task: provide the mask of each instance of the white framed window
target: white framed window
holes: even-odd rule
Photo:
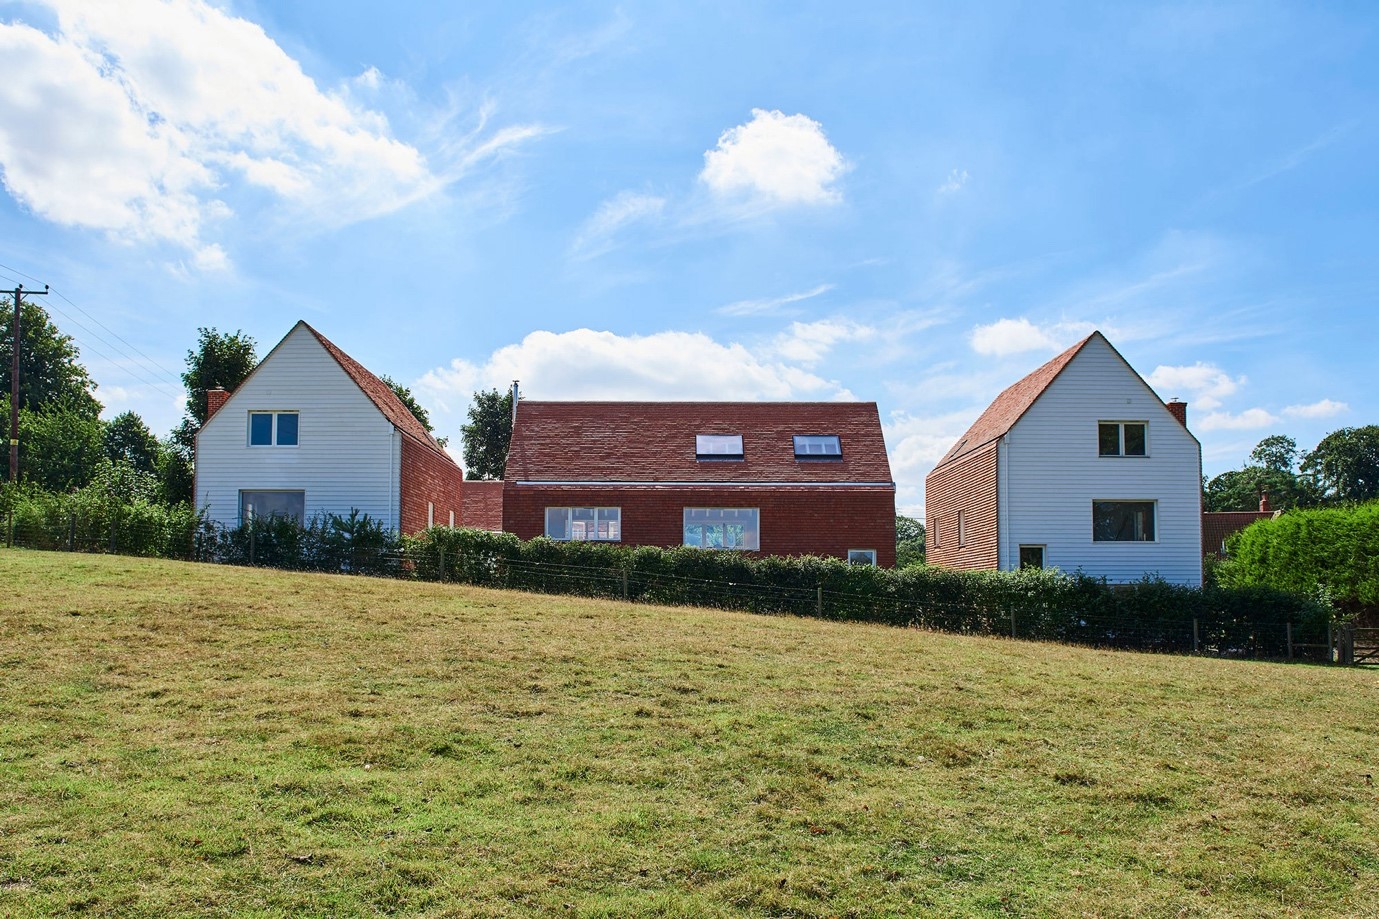
[[[253,518],[282,517],[290,518],[302,525],[305,521],[304,506],[304,490],[241,490],[239,494],[240,500],[240,524],[249,523]]]
[[[932,534],[934,547],[941,547],[941,541],[940,518],[936,516],[930,520],[930,525],[927,531]]]
[[[455,515],[453,509],[449,513],[448,525],[451,529],[455,527]]]
[[[967,519],[965,513],[960,510],[957,515],[958,519],[958,547],[965,547],[967,540]]]
[[[564,541],[621,541],[620,507],[547,507],[545,513],[545,535],[552,539]]]
[[[755,508],[688,508],[683,508],[683,531],[684,545],[698,548],[732,550],[759,550],[759,510]]]
[[[299,445],[299,414],[295,412],[249,412],[249,446],[267,446],[294,447]]]
[[[427,502],[427,527],[430,528],[434,526],[434,503],[429,501]]]
[[[1098,425],[1098,454],[1104,457],[1116,457],[1147,456],[1147,423],[1140,421],[1100,421]]]
[[[1092,502],[1092,533],[1094,541],[1156,542],[1156,502],[1151,500],[1101,500]]]
[[[857,565],[877,567],[877,552],[873,549],[849,549],[847,552],[847,563],[850,565]]]
[[[730,435],[718,434],[698,434],[696,438],[696,458],[702,460],[740,460],[744,458],[743,443],[743,437],[739,434]]]
[[[839,459],[842,455],[840,439],[838,435],[793,435],[793,442],[795,459]]]

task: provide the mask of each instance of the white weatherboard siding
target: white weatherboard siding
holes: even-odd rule
[[[394,529],[399,527],[401,435],[306,328],[298,327],[290,333],[203,427],[197,440],[196,501],[215,521],[232,527],[239,523],[239,491],[278,489],[305,491],[305,516],[328,513],[347,514],[353,507]],[[295,411],[299,413],[299,446],[249,446],[249,412],[254,411]]]
[[[1045,545],[1045,566],[1102,577],[1112,582],[1136,581],[1149,573],[1180,584],[1201,584],[1200,445],[1108,345],[1098,338],[1087,343],[1007,434],[1000,457],[1000,568],[1018,569],[1020,544]],[[1095,542],[1092,537],[1092,500],[1149,500],[1157,502],[1155,542]],[[1146,457],[1099,457],[1097,425],[1099,421],[1143,421],[1148,425]]]

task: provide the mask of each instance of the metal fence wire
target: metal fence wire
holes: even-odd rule
[[[149,556],[200,562],[460,583],[504,589],[662,605],[707,607],[744,612],[887,624],[960,634],[998,636],[1114,649],[1241,658],[1353,663],[1355,628],[1328,622],[1262,621],[1246,615],[1170,616],[1131,618],[1037,602],[995,602],[907,596],[865,595],[820,586],[792,586],[698,577],[671,572],[498,556],[491,553],[448,551],[444,545],[409,546],[375,525],[341,524],[339,518],[302,525],[271,519],[232,529],[191,518],[177,523],[117,515],[18,518],[11,513],[5,521],[5,545],[40,550]]]

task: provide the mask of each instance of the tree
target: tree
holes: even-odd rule
[[[1307,455],[1302,464],[1302,471],[1314,476],[1323,499],[1333,503],[1366,501],[1379,497],[1379,425],[1368,425],[1359,428],[1346,427],[1330,433]]]
[[[70,400],[47,406],[43,412],[21,408],[19,413],[20,465],[21,480],[31,482],[49,491],[69,492],[87,485],[95,475],[98,465],[103,458],[103,422],[80,400]],[[0,400],[0,411],[8,419],[9,405],[7,398]]]
[[[1296,466],[1300,452],[1294,439],[1284,435],[1270,435],[1259,442],[1249,455],[1249,463],[1243,468],[1222,473],[1204,484],[1204,508],[1209,511],[1250,511],[1258,509],[1261,495],[1267,493],[1272,507],[1281,510],[1316,505],[1320,499],[1315,486],[1309,477],[1299,475]]]
[[[132,411],[127,411],[117,416],[106,425],[103,436],[104,454],[113,462],[125,461],[137,471],[144,473],[154,472],[158,463],[159,443],[139,415]]]
[[[897,542],[896,567],[901,568],[924,564],[926,536],[925,525],[919,520],[905,516],[896,515],[896,538]]]
[[[434,430],[429,420],[429,413],[415,399],[409,388],[398,383],[385,374],[380,378],[394,393],[403,404],[423,426],[429,434]]]
[[[255,340],[241,331],[222,333],[213,328],[199,328],[197,348],[187,351],[186,360],[187,369],[181,376],[187,390],[187,414],[196,422],[193,431],[204,423],[208,415],[207,394],[210,389],[221,388],[232,391],[248,376],[257,363]]]
[[[503,477],[512,430],[512,393],[494,389],[474,393],[473,401],[468,411],[469,423],[462,426],[463,460],[467,477],[474,479],[496,480]]]
[[[46,311],[34,303],[24,299],[21,306],[20,379],[20,410],[40,412],[60,403],[88,418],[98,417],[101,407],[93,393],[96,385],[80,362],[78,350],[70,336],[61,333],[50,320]],[[7,397],[11,391],[11,380],[13,329],[13,299],[0,299],[0,379],[4,382],[0,393]]]
[[[1260,441],[1252,450],[1249,457],[1253,463],[1266,469],[1290,473],[1295,473],[1300,454],[1296,441],[1291,437],[1284,435],[1271,435]]]

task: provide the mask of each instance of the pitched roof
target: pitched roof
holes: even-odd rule
[[[1227,537],[1260,520],[1269,519],[1274,516],[1274,511],[1227,511],[1223,512],[1202,512],[1202,546],[1204,555],[1214,555],[1218,557],[1222,556],[1222,547]]]
[[[454,461],[385,382],[364,367],[306,322],[298,321],[300,325],[310,332],[351,379],[396,429],[432,450],[454,465]]]
[[[876,403],[610,402],[551,402],[520,400],[506,470],[507,482],[662,482],[762,483],[846,482],[893,486]],[[740,434],[743,438],[743,460],[696,460],[697,434]],[[842,457],[836,460],[795,460],[792,435],[833,435],[840,437]]]
[[[1098,330],[1002,391],[950,450],[944,455],[935,468],[941,467],[972,452],[1006,434],[1088,342],[1097,337],[1104,338]]]

